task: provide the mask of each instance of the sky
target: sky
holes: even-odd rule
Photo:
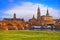
[[[13,14],[16,13],[17,18],[25,18],[23,19],[27,20],[31,18],[32,18],[33,14],[36,18],[37,14],[37,9],[39,5],[40,8],[41,16],[44,15],[46,15],[47,7],[49,11],[49,13],[52,17],[53,15],[53,18],[57,19],[55,18],[60,18],[60,0],[0,0],[0,20],[2,20],[4,18],[13,18]]]

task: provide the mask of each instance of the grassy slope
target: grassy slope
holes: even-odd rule
[[[6,31],[0,30],[0,40],[60,40],[60,32],[56,32],[48,31],[28,31],[24,30],[26,31],[22,30],[20,31],[16,30],[12,30]]]

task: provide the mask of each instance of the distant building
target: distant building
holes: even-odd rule
[[[37,18],[33,17],[35,16],[33,15],[32,19],[29,20],[29,24],[33,26],[33,25],[36,26],[44,26],[48,24],[55,24],[57,22],[52,18],[53,17],[49,15],[48,8],[47,11],[46,15],[42,16],[41,15],[40,8],[38,6],[37,14]]]
[[[24,28],[26,24],[24,20],[25,19],[16,18],[16,15],[15,12],[13,18],[5,18],[1,21],[0,22],[0,29],[7,30],[17,30],[24,29]]]
[[[60,30],[60,19],[56,19],[55,29],[58,30]]]
[[[13,18],[5,18],[1,21],[0,22],[0,30],[21,30],[33,28],[37,29],[44,28],[52,28],[50,29],[56,28],[60,28],[60,20],[57,20],[53,19],[53,17],[49,15],[49,10],[47,9],[46,15],[41,16],[41,14],[39,6],[38,5],[37,13],[37,17],[36,19],[33,14],[33,17],[31,19],[30,18],[28,22],[25,22],[23,18],[22,19],[20,18],[16,18],[16,14],[14,12]],[[49,25],[49,26],[48,27],[48,25]]]

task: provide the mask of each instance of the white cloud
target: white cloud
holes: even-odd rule
[[[13,16],[14,12],[15,14],[16,12],[17,18],[25,18],[25,20],[32,18],[33,14],[34,14],[36,18],[37,14],[37,11],[38,5],[40,6],[40,9],[41,15],[46,15],[47,6],[46,6],[42,4],[38,4],[34,4],[30,2],[25,2],[23,3],[21,4],[23,5],[18,5],[15,7],[11,9],[5,11],[4,13],[9,15],[11,16],[2,16],[5,17],[9,17]],[[59,13],[60,10],[58,10],[48,7],[50,15],[51,15],[55,18],[58,18],[59,16],[58,12],[59,14],[60,12]]]

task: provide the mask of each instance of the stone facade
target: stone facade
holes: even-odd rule
[[[53,17],[49,15],[49,13],[48,8],[46,14],[46,15],[41,16],[40,8],[38,6],[37,13],[37,17],[35,18],[33,14],[33,17],[31,19],[30,18],[28,22],[23,21],[25,20],[24,19],[16,18],[16,14],[14,12],[13,18],[5,18],[1,21],[0,22],[0,30],[23,30],[27,28],[27,29],[31,27],[32,26],[46,26],[47,24],[51,24],[56,25],[58,22],[60,25],[60,21],[59,23],[58,21],[53,19]]]
[[[34,26],[32,25],[34,24],[36,26],[43,26],[49,24],[55,24],[56,22],[53,18],[53,17],[49,15],[48,8],[46,14],[46,15],[41,16],[40,8],[38,7],[37,13],[37,17],[36,19],[33,15],[33,18],[29,20],[30,25]]]
[[[18,30],[23,29],[27,27],[26,25],[27,25],[24,20],[25,19],[22,19],[16,18],[16,15],[15,12],[13,18],[5,18],[1,21],[0,22],[0,29],[7,30]]]

